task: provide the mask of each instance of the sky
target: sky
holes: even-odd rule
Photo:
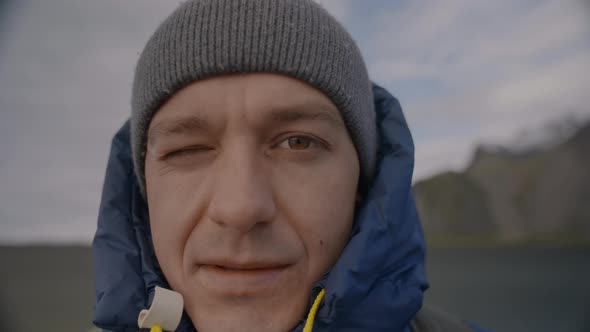
[[[488,1],[460,0],[418,1],[400,0],[318,0],[349,30],[361,49],[372,80],[386,88],[399,99],[414,137],[416,155],[414,179],[419,180],[447,170],[459,171],[467,166],[475,148],[481,144],[518,144],[526,131],[540,132],[544,125],[567,117],[590,118],[590,2],[583,0],[508,0]],[[90,243],[95,230],[101,190],[111,137],[130,115],[130,90],[135,63],[145,43],[160,22],[178,5],[178,1],[144,0],[110,0],[90,1],[68,0],[11,0],[0,2],[0,244],[37,243]]]

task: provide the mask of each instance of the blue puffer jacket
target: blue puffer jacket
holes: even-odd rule
[[[382,88],[375,85],[373,89],[380,137],[378,168],[374,181],[363,204],[358,210],[350,240],[336,264],[317,285],[326,291],[324,300],[316,316],[313,331],[410,331],[409,324],[423,304],[423,293],[428,287],[424,268],[425,246],[422,231],[411,191],[411,182],[414,160],[414,149],[411,136],[398,101]],[[108,331],[137,331],[137,315],[151,304],[155,286],[168,287],[156,259],[152,245],[146,205],[138,189],[133,170],[129,140],[129,126],[127,122],[114,137],[104,185],[97,230],[93,244],[95,271],[96,303],[94,324]],[[185,314],[177,331],[195,331],[190,321]],[[302,331],[303,322],[293,331]]]

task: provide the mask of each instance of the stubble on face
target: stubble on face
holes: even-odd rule
[[[347,242],[353,219],[359,169],[357,154],[340,114],[330,99],[318,90],[294,78],[272,74],[250,74],[219,76],[191,84],[178,92],[159,109],[150,125],[146,158],[146,185],[152,235],[158,260],[170,285],[184,296],[187,313],[199,331],[285,331],[291,329],[305,316],[312,287],[335,263]]]

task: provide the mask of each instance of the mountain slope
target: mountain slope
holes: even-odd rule
[[[490,236],[499,241],[536,241],[551,242],[590,241],[590,122],[582,127],[569,139],[562,143],[546,148],[515,152],[500,148],[479,148],[465,171],[460,173],[445,173],[417,183],[414,188],[418,207],[427,235],[451,235]]]

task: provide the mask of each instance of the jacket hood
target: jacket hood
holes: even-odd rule
[[[373,84],[373,90],[379,136],[378,162],[373,182],[357,211],[349,242],[335,265],[310,292],[316,292],[318,287],[325,289],[325,296],[315,318],[314,331],[408,331],[410,322],[422,306],[423,293],[428,287],[424,269],[425,243],[411,188],[414,159],[414,148],[410,132],[398,101],[381,87]],[[158,264],[152,244],[147,208],[139,189],[134,172],[130,143],[129,123],[127,121],[113,139],[104,184],[97,229],[93,243],[96,297],[94,324],[109,331],[138,331],[137,318],[140,311],[151,304],[155,286],[169,288]],[[177,330],[184,332],[195,330],[185,313]],[[302,331],[303,322],[293,331]]]

